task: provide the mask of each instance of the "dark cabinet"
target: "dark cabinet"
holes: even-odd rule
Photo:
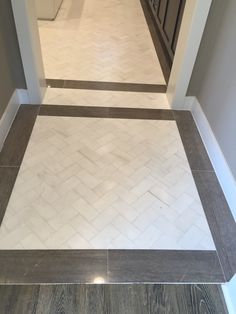
[[[174,56],[181,23],[185,4],[185,0],[147,0],[151,8],[155,21],[169,57],[172,62]]]

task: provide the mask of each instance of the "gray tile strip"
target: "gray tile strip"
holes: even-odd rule
[[[227,203],[224,195],[217,178],[214,172],[198,171],[193,171],[193,174],[196,184],[202,203],[208,222],[215,244],[220,260],[224,270],[226,279],[229,280],[233,277],[236,272],[236,224]]]
[[[8,135],[5,141],[4,145],[0,154],[0,166],[20,166],[22,160],[33,128],[39,109],[39,105],[22,105],[19,109]]]
[[[187,111],[173,111],[186,153],[198,191],[208,222],[222,267],[224,271],[226,279],[229,281],[236,272],[236,225],[215,173],[203,143],[192,116],[191,112]]]
[[[214,171],[209,158],[206,150],[203,143],[190,111],[173,111],[174,115],[178,128],[185,150],[189,163],[191,170],[201,170]]]
[[[154,93],[165,93],[167,88],[166,85],[156,84],[149,84],[129,83],[113,82],[91,81],[74,80],[52,79],[47,79],[46,81],[47,85],[53,88],[76,89],[94,90],[109,91],[120,91],[131,92]]]
[[[48,116],[60,116],[79,117],[102,118],[109,118],[132,119],[137,119],[160,120],[174,120],[173,112],[171,110],[157,109],[150,109],[128,108],[101,107],[97,107],[91,106],[92,107],[84,106],[73,106],[51,105],[42,105],[39,112],[39,115]]]
[[[107,272],[106,266],[107,260],[107,252],[103,250],[22,250],[9,250],[5,251],[0,251],[0,284],[43,283],[94,283],[94,280],[99,277],[104,279],[105,283],[108,280],[106,276]]]
[[[162,250],[108,250],[108,257],[109,264],[108,269],[108,279],[110,283],[135,282],[145,282],[149,283],[154,282],[216,282],[224,282],[224,277],[216,252],[212,251]]]
[[[170,251],[166,250],[162,251],[136,250],[118,250],[108,251],[108,261],[107,259],[107,250],[23,250],[0,251],[0,284],[45,283],[93,283],[98,278],[102,278],[105,283],[138,283],[143,282],[147,283],[170,282],[203,282],[220,283],[225,281],[216,253],[213,251]]]
[[[19,169],[18,167],[0,167],[0,225],[1,225],[7,206],[12,190],[14,186],[15,182]]]

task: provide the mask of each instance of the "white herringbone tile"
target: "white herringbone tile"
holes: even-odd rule
[[[0,249],[169,249],[214,249],[214,244],[188,163],[175,121],[168,121],[56,117],[38,116],[9,203],[0,231]]]
[[[43,102],[44,104],[61,105],[89,106],[114,107],[142,108],[151,109],[170,109],[166,94],[164,93],[154,93],[132,92],[110,91],[84,90],[74,89],[52,88],[47,88],[45,96]]]
[[[143,83],[164,84],[165,82],[162,72],[141,6],[140,2],[136,0],[105,0],[101,1],[87,0],[64,0],[61,8],[55,21],[39,21],[39,28],[42,52],[46,76],[48,78],[57,78],[77,80],[125,82]]]

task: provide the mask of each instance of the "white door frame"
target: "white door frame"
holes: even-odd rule
[[[189,84],[199,48],[209,12],[212,0],[186,0],[186,3],[181,26],[178,41],[174,58],[167,90],[167,95],[171,108],[179,110],[185,110],[183,109],[192,110],[187,106],[186,108],[185,100]]]
[[[43,64],[40,41],[36,15],[35,0],[11,0],[19,44],[20,50],[24,71],[26,82],[29,101],[32,104],[41,104],[46,90],[46,84]]]
[[[186,3],[184,12],[174,59],[169,81],[167,88],[167,95],[171,108],[176,109],[192,109],[185,106],[185,98],[199,47],[208,15],[212,0],[186,0]],[[37,24],[35,4],[34,0],[11,0],[12,4],[17,33],[26,81],[30,102],[33,104],[41,104],[46,88],[45,77],[40,43],[39,32]]]

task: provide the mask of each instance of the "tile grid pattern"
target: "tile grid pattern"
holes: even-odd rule
[[[204,214],[174,121],[162,121],[49,117],[42,116],[37,118],[36,124],[24,158],[0,232],[0,248],[7,249],[113,249],[215,249]]]

